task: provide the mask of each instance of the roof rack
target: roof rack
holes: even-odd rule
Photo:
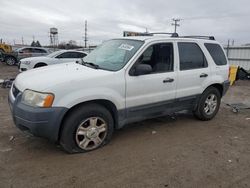
[[[215,37],[213,36],[197,36],[193,35],[195,36],[179,36],[182,38],[191,38],[202,39],[215,40]]]
[[[179,37],[178,33],[173,33],[161,32],[157,32],[155,33],[148,33],[149,35],[153,35],[162,34],[171,35],[171,37]]]

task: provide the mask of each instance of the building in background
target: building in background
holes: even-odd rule
[[[228,58],[229,62],[230,65],[234,65],[239,66],[245,69],[246,70],[250,70],[250,46],[228,46],[224,48]]]

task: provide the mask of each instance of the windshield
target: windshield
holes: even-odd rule
[[[117,71],[124,67],[126,64],[138,50],[142,45],[144,43],[143,41],[124,39],[126,40],[120,39],[114,39],[116,40],[111,40],[104,43],[97,48],[84,58],[83,60],[88,63],[92,63],[96,65],[98,65],[99,68],[107,70],[116,71]]]
[[[60,52],[62,51],[57,51],[53,52],[46,56],[52,58],[53,58],[62,53]]]

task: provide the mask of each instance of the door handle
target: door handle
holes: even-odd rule
[[[200,78],[204,78],[208,77],[208,74],[204,73],[203,72],[200,76]]]
[[[163,80],[163,83],[170,83],[174,82],[174,79],[172,78],[165,78],[167,79]]]

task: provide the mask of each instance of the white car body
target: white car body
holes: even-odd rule
[[[63,119],[73,109],[80,105],[89,104],[97,104],[104,105],[112,114],[115,119],[115,128],[120,128],[129,123],[182,110],[194,110],[197,106],[197,102],[206,90],[211,87],[217,89],[220,93],[221,98],[225,93],[229,86],[228,76],[229,72],[229,67],[222,46],[214,40],[175,37],[171,38],[165,37],[153,37],[132,37],[117,39],[121,44],[119,50],[128,52],[133,50],[134,46],[127,45],[128,41],[139,41],[141,45],[128,60],[126,64],[118,70],[107,70],[90,65],[75,63],[66,63],[49,67],[44,67],[25,72],[18,75],[9,94],[9,99],[11,108],[16,125],[21,129],[29,129],[34,135],[45,137],[53,141],[58,141]],[[138,64],[141,64],[140,57],[146,58],[146,55],[142,56],[151,46],[165,44],[172,46],[172,62],[173,66],[171,71],[145,74],[136,74],[133,72]],[[184,70],[180,66],[181,57],[181,44],[185,46],[191,44],[201,51],[205,65],[201,68],[195,68]],[[26,98],[22,96],[26,91],[37,92],[44,94],[53,94],[54,98],[53,104],[48,108],[42,108],[26,105],[22,101]],[[221,51],[221,55],[225,60],[223,65],[217,65],[213,57],[204,44],[216,45]],[[120,54],[110,53],[111,59]],[[185,55],[190,55],[191,51],[187,50]],[[95,49],[87,58],[95,53]],[[195,62],[191,61],[191,65]]]
[[[59,50],[61,51],[57,51],[46,56],[36,57],[25,58],[20,60],[19,65],[19,71],[21,72],[26,71],[32,69],[37,67],[35,66],[41,65],[45,66],[52,65],[69,62],[74,62],[82,60],[80,59],[86,56],[87,54],[88,53],[79,51],[71,50]],[[76,56],[77,57],[72,57],[71,54],[76,54]],[[78,54],[79,56],[78,58],[77,56]],[[62,57],[63,56],[65,57]]]

